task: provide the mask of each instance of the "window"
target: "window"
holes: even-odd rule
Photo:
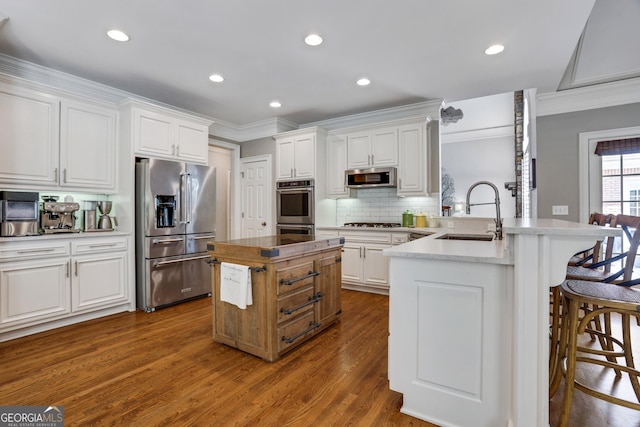
[[[639,216],[640,212],[640,153],[634,154],[608,155],[602,156],[602,212],[606,214],[623,214]]]

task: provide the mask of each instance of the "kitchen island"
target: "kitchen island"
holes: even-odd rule
[[[274,361],[339,320],[341,312],[341,250],[344,238],[324,238],[301,235],[281,235],[249,238],[210,243],[207,248],[213,263],[212,281],[213,340],[222,343],[259,357],[266,361]],[[250,274],[250,293],[252,302],[242,309],[243,304],[237,305],[221,299],[222,273],[223,262],[232,267],[248,267]]]
[[[444,229],[430,236],[385,250],[384,254],[390,257],[390,307],[389,370],[390,388],[403,394],[402,412],[443,426],[548,426],[549,287],[563,282],[566,271],[566,265],[571,255],[610,235],[620,235],[622,230],[548,219],[504,219],[504,240],[485,241],[440,239],[451,230]]]

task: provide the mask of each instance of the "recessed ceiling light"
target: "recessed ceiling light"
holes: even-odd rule
[[[499,44],[497,44],[489,47],[485,50],[485,54],[490,55],[494,55],[500,53],[504,50],[504,46]]]
[[[121,42],[129,41],[130,37],[125,33],[119,30],[108,30],[107,35],[112,39],[118,41],[123,41]]]
[[[274,101],[270,102],[269,106],[273,108],[277,108],[281,107],[282,104],[278,101]]]
[[[367,78],[361,78],[355,83],[360,86],[366,86],[370,84],[372,82]]]
[[[323,38],[320,36],[316,34],[311,34],[304,38],[306,44],[312,46],[317,46],[323,43]]]
[[[213,82],[219,83],[224,81],[224,77],[218,74],[213,74],[209,76],[209,80],[210,80]]]

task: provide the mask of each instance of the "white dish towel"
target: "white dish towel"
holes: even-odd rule
[[[253,304],[252,297],[251,272],[248,266],[240,265],[231,263],[221,262],[221,273],[220,300],[236,305],[241,309],[246,309],[247,306]]]

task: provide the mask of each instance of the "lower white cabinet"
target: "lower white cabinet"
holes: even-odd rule
[[[127,236],[100,237],[50,239],[39,242],[34,240],[0,243],[0,341],[11,338],[3,336],[5,332],[15,331],[56,321],[71,319],[67,323],[74,323],[73,318],[79,315],[120,306],[120,311],[126,310],[131,302],[128,280]],[[57,327],[56,323],[51,323],[51,327]],[[42,326],[38,330],[50,329]]]
[[[51,258],[41,260],[19,261],[0,264],[0,331],[8,330],[58,317],[68,315],[71,311],[70,290],[68,273],[69,265],[69,258]]]
[[[73,272],[71,290],[71,308],[73,312],[92,309],[127,301],[125,274],[126,257],[122,252],[113,254],[99,254],[88,256],[81,256],[72,259],[73,265]]]
[[[342,287],[346,289],[359,290],[374,293],[389,294],[389,259],[383,255],[383,250],[395,244],[407,242],[407,233],[372,232],[368,231],[340,231],[339,236],[345,238],[342,255]]]

